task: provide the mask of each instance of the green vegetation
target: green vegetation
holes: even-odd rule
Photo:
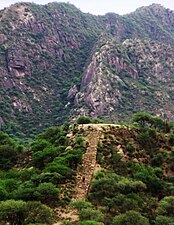
[[[97,158],[97,162],[102,167],[96,173],[90,184],[90,188],[85,200],[78,199],[72,202],[71,199],[75,192],[76,174],[81,167],[82,160],[87,146],[84,140],[86,136],[93,130],[92,125],[87,130],[80,128],[76,125],[65,124],[58,127],[51,127],[40,134],[36,136],[35,140],[26,147],[20,145],[2,132],[0,134],[1,161],[3,162],[0,169],[0,220],[2,224],[18,225],[41,224],[52,225],[56,217],[53,209],[65,208],[69,206],[69,210],[76,209],[79,219],[76,225],[96,225],[103,224],[108,225],[112,224],[163,225],[172,225],[174,221],[174,166],[173,133],[168,133],[171,129],[166,130],[162,125],[166,126],[163,120],[145,113],[140,113],[133,116],[134,126],[109,126],[101,131],[102,137],[98,145]],[[92,121],[92,118],[80,117],[79,124]],[[75,225],[74,222],[64,220],[61,225]]]
[[[69,221],[62,221],[62,225],[120,225],[125,224],[136,225],[174,225],[174,124],[166,119],[173,119],[173,87],[174,31],[173,26],[174,16],[172,12],[158,5],[144,7],[129,15],[120,16],[110,12],[104,16],[95,16],[82,12],[71,4],[54,2],[44,6],[31,3],[19,3],[0,11],[0,132],[0,225],[52,225],[57,219],[55,213],[66,212],[73,209],[77,212],[79,220],[75,222]],[[117,126],[106,126],[95,131],[95,138],[98,134],[97,163],[92,164],[89,157],[90,169],[99,165],[93,179],[82,183],[90,182],[88,193],[85,200],[70,201],[76,193],[75,187],[80,172],[84,167],[83,158],[90,141],[94,138],[89,134],[96,129],[89,125],[89,129],[82,124],[96,123],[95,127],[100,126],[103,120],[86,116],[79,116],[79,111],[86,115],[96,115],[107,120],[122,123],[130,120],[130,115],[134,114],[131,125]],[[75,125],[68,124],[73,117],[78,117]],[[145,112],[136,113],[141,109],[151,111],[153,115]],[[161,118],[154,115],[162,115],[165,120]],[[61,126],[65,121],[69,121]]]
[[[95,178],[92,182],[88,197],[88,201],[98,209],[102,209],[102,213],[106,215],[104,224],[172,224],[173,220],[173,210],[172,206],[174,190],[173,173],[174,172],[172,160],[173,160],[173,149],[172,134],[168,133],[171,129],[165,129],[166,123],[161,119],[144,112],[133,115],[133,122],[137,122],[136,126],[129,131],[130,128],[122,128],[105,131],[104,138],[98,146],[97,162],[106,170],[102,170],[96,173]]]
[[[170,131],[173,127],[173,123],[170,123],[156,116],[153,116],[146,112],[140,112],[138,113],[133,115],[132,121],[135,123],[137,123],[140,127],[144,128],[148,127],[149,128],[153,128],[159,131],[169,133]]]
[[[23,147],[14,142],[11,138],[7,137],[9,136],[0,131],[0,169],[6,169],[6,170],[11,168],[16,164],[17,160],[18,159],[19,159],[23,152]]]
[[[149,225],[149,223],[148,219],[144,217],[139,213],[135,211],[131,210],[133,211],[128,211],[124,214],[119,215],[114,217],[114,218],[111,224],[114,225],[133,225],[131,224],[138,225]]]
[[[5,201],[1,201],[0,204],[0,219],[2,224],[6,224],[8,223],[11,225],[21,225],[35,223],[40,224],[42,223],[50,225],[54,223],[54,217],[53,210],[39,202],[27,202],[19,200],[18,201],[12,200],[7,200]]]
[[[104,123],[104,121],[100,119],[96,118],[89,117],[85,116],[80,116],[77,120],[77,124],[86,124],[95,123],[93,124],[97,123],[95,124],[100,123]]]
[[[60,127],[52,127],[37,136],[35,140],[31,143],[29,147],[25,148],[19,145],[7,135],[2,132],[0,134],[1,163],[0,174],[0,220],[4,224],[8,223],[11,225],[25,225],[37,223],[38,224],[53,224],[54,218],[53,207],[57,207],[65,205],[69,202],[72,196],[73,190],[67,191],[60,187],[68,182],[74,182],[77,166],[81,163],[84,150],[83,138],[79,141],[74,140],[71,145],[77,147],[68,149],[68,139],[66,136],[70,126],[66,124]]]

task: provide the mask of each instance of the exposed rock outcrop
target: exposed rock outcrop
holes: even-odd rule
[[[78,113],[94,116],[104,116],[109,115],[111,119],[115,117],[120,118],[124,116],[122,110],[128,109],[132,111],[150,110],[163,117],[165,112],[166,119],[174,119],[174,116],[172,103],[173,95],[172,91],[174,87],[173,81],[174,67],[174,60],[173,62],[174,54],[174,48],[170,46],[157,42],[152,42],[145,40],[143,41],[139,39],[128,39],[121,43],[111,40],[103,43],[100,49],[97,45],[90,62],[85,71],[81,84],[80,90],[75,97],[75,104],[77,107]],[[158,102],[164,103],[159,105]]]

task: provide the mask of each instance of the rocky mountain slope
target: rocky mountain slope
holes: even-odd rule
[[[143,7],[130,14],[123,16],[111,13],[101,16],[95,16],[83,13],[71,4],[59,3],[51,3],[44,6],[28,3],[19,3],[0,11],[0,122],[1,128],[9,133],[31,134],[50,125],[57,125],[68,119],[73,118],[82,113],[100,117],[115,121],[125,120],[134,112],[141,110],[147,110],[163,116],[167,119],[172,120],[174,111],[172,102],[173,98],[172,92],[173,88],[174,64],[173,56],[174,40],[174,12],[159,5],[154,4],[148,7]]]
[[[173,101],[174,97],[173,93],[174,87],[174,48],[163,43],[137,39],[127,39],[121,43],[113,39],[101,42],[92,56],[91,60],[84,73],[80,87],[80,91],[75,94],[74,102],[78,107],[77,114],[84,114],[94,116],[98,116],[102,115],[106,118],[114,120],[121,121],[131,114],[141,110],[150,111],[157,115],[162,116],[168,119],[174,119],[173,111],[174,113]]]

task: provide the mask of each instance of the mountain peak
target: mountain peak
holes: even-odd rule
[[[0,117],[0,124],[10,133],[19,129],[24,133],[30,133],[32,127],[31,120],[37,130],[41,130],[48,126],[60,124],[69,118],[75,117],[80,112],[107,118],[111,115],[113,121],[123,120],[131,116],[132,112],[141,109],[156,113],[159,108],[167,112],[166,118],[173,119],[174,110],[172,102],[174,98],[172,92],[174,64],[173,58],[174,34],[174,13],[157,4],[142,8],[131,14],[121,16],[111,13],[104,16],[95,16],[82,12],[70,3],[50,3],[44,6],[31,3],[17,3],[0,13],[0,106],[2,110]],[[149,40],[154,41],[152,45]],[[153,98],[153,105],[150,103]],[[127,39],[131,41],[124,42]]]
[[[151,10],[149,11],[164,11],[167,9],[165,7],[160,4],[154,3],[152,4],[147,6],[143,6],[136,9],[135,12],[141,12],[139,11],[144,12]]]

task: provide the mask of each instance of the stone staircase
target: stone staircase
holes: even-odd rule
[[[88,193],[88,192],[93,175],[95,170],[96,164],[97,147],[99,140],[100,134],[100,130],[93,128],[90,132],[88,136],[85,138],[89,145],[85,153],[83,158],[83,162],[81,166],[79,166],[77,174],[77,180],[75,188],[76,192],[72,199],[73,201],[79,199],[85,199]]]
[[[75,193],[72,199],[72,201],[74,201],[78,199],[85,199],[88,193],[93,176],[96,166],[97,146],[100,138],[101,132],[101,130],[96,128],[97,127],[85,127],[86,132],[89,133],[85,138],[85,140],[88,144],[88,146],[85,153],[83,157],[82,165],[79,166],[77,170],[76,182],[75,189]],[[60,208],[56,210],[55,211],[59,219],[57,221],[54,225],[59,225],[64,220],[69,220],[72,222],[78,221],[78,215],[76,210],[71,209],[68,207],[66,208]]]

